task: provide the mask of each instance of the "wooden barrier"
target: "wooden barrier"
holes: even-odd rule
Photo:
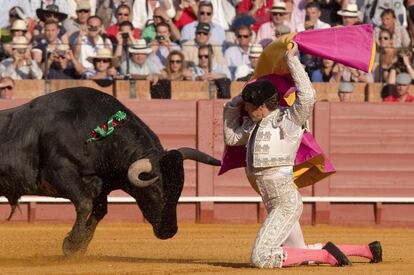
[[[117,80],[112,83],[107,81],[79,80],[50,80],[48,83],[43,80],[21,80],[16,81],[15,94],[15,99],[32,98],[45,94],[47,90],[47,85],[49,85],[49,92],[53,92],[62,89],[72,87],[91,87],[112,95],[118,98],[126,99],[128,98],[142,100],[147,100],[151,99],[150,88],[150,83],[147,81],[123,80]],[[210,91],[209,82],[201,81],[173,81],[171,84],[171,93],[172,99],[179,100],[193,100],[210,99]],[[379,83],[366,84],[362,83],[354,83],[354,91],[351,98],[351,102],[382,102],[381,91],[383,85]],[[317,100],[321,101],[338,102],[338,83],[313,83],[317,93]],[[245,82],[231,82],[231,97],[236,96],[241,92]],[[410,86],[410,93],[414,95],[414,86]],[[217,98],[215,94],[213,98]]]

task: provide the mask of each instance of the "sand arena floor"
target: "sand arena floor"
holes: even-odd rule
[[[223,224],[218,225],[192,224],[180,224],[179,232],[173,239],[165,241],[157,240],[148,224],[101,224],[98,229],[86,255],[77,259],[63,257],[61,250],[62,241],[71,225],[67,224],[4,224],[0,225],[0,274],[148,274],[274,274],[278,272],[287,274],[414,274],[414,229],[390,228],[375,227],[370,228],[321,226],[304,226],[305,239],[310,243],[330,240],[340,243],[367,243],[372,240],[379,240],[383,243],[384,262],[379,264],[369,264],[365,259],[352,257],[354,265],[350,267],[306,266],[286,268],[282,270],[260,270],[249,266],[248,261],[252,244],[255,238],[259,225],[245,225]]]

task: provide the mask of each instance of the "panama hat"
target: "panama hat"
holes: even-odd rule
[[[399,85],[407,85],[411,84],[411,76],[407,73],[399,73],[396,77],[396,84]]]
[[[10,29],[12,31],[20,30],[23,31],[27,31],[27,25],[25,21],[20,19],[16,19],[13,23]]]
[[[259,57],[263,51],[263,46],[260,44],[252,44],[251,46],[250,44],[248,55],[250,57]]]
[[[358,17],[362,14],[361,13],[358,9],[358,6],[355,4],[351,3],[346,5],[345,9],[342,9],[337,12],[338,15],[348,17]]]
[[[149,48],[145,40],[143,39],[137,39],[133,41],[132,45],[129,46],[129,52],[132,53],[150,54],[152,52],[151,48]]]
[[[109,59],[111,63],[113,66],[117,66],[117,57],[114,57],[111,50],[107,48],[102,48],[98,49],[96,54],[95,56],[91,56],[87,58],[87,61],[91,62],[89,63],[94,63],[94,60],[97,59]]]
[[[12,44],[12,48],[17,49],[26,49],[28,46],[28,39],[26,37],[22,36],[15,36],[17,37],[13,37]]]
[[[40,21],[46,21],[45,13],[54,13],[60,22],[66,19],[68,15],[64,13],[59,12],[59,8],[57,5],[53,4],[50,5],[47,5],[45,9],[39,8],[41,9],[36,9],[36,14]]]
[[[76,11],[85,10],[89,10],[90,12],[91,8],[90,1],[88,0],[81,0],[77,2]]]
[[[266,12],[270,13],[288,13],[286,6],[287,5],[283,2],[278,1],[280,0],[277,0],[273,1],[272,8]]]

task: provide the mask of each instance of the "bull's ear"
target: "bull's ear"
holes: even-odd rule
[[[179,151],[175,150],[171,150],[166,152],[165,152],[159,162],[160,168],[162,174],[163,184],[165,192],[165,196],[167,197],[169,201],[177,201],[181,194],[183,187],[184,179],[183,156]]]

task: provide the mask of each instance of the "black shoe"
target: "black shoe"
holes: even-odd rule
[[[327,242],[323,248],[321,249],[324,249],[328,251],[337,261],[338,262],[338,266],[352,265],[352,263],[344,253],[335,245],[331,242]]]
[[[382,247],[380,242],[378,241],[374,241],[369,244],[369,248],[373,256],[373,258],[371,261],[371,263],[378,263],[383,261],[382,256]]]

